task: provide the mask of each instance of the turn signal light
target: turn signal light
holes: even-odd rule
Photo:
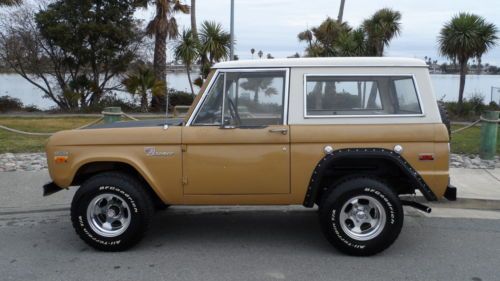
[[[55,156],[54,158],[54,162],[57,164],[67,163],[68,159],[68,156]]]
[[[419,156],[419,160],[424,161],[429,161],[434,160],[434,155],[432,154],[420,154]]]

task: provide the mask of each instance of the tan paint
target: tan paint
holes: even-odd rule
[[[47,147],[50,172],[55,183],[65,188],[69,186],[77,170],[86,163],[104,161],[114,161],[126,163],[135,168],[147,181],[163,201],[172,204],[299,204],[303,202],[309,180],[313,170],[318,162],[324,156],[323,147],[331,144],[335,149],[373,147],[392,149],[397,143],[404,148],[403,156],[421,175],[436,195],[441,198],[448,183],[448,139],[445,126],[441,124],[421,124],[417,125],[317,125],[272,126],[258,129],[223,129],[216,127],[170,127],[167,131],[160,127],[142,128],[102,129],[62,132],[52,137]],[[69,161],[64,164],[54,164],[53,157],[56,151],[69,151]],[[147,156],[144,147],[155,147],[158,151],[173,152],[172,157]],[[434,153],[435,161],[420,161],[417,156],[421,153]],[[289,134],[284,135],[268,131],[274,128],[289,128]],[[188,180],[183,187],[182,180]],[[185,152],[181,152],[184,145]]]
[[[210,194],[225,195],[230,194],[234,195],[243,194],[290,194],[290,185],[289,164],[290,158],[289,135],[273,132],[269,130],[285,128],[285,126],[272,126],[264,128],[244,129],[223,129],[216,127],[194,126],[183,128],[183,144],[187,145],[183,158],[183,165],[184,177],[188,179],[183,191],[187,195],[206,195]]]
[[[330,144],[334,149],[351,148],[383,148],[392,150],[395,145],[401,145],[404,149],[402,155],[420,174],[439,199],[442,196],[448,183],[448,138],[446,127],[441,124],[414,124],[411,125],[292,125],[290,129],[291,137],[291,188],[293,196],[292,200],[297,204],[303,201],[312,171],[318,162],[324,155],[323,148]],[[434,153],[435,161],[419,161],[418,156],[422,153]]]
[[[51,137],[46,147],[49,170],[51,177],[56,184],[65,188],[69,187],[79,168],[88,163],[97,162],[118,162],[128,164],[135,168],[146,180],[163,201],[182,202],[182,186],[181,182],[182,172],[181,135],[182,127],[170,127],[167,131],[160,127],[149,127],[147,128],[126,128],[79,130],[65,131],[58,133]],[[155,147],[158,152],[173,152],[172,156],[165,157],[157,156],[146,156],[145,147]],[[56,151],[68,152],[68,162],[64,164],[55,164],[53,160]]]

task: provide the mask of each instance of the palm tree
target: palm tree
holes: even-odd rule
[[[191,13],[190,11],[191,17],[191,31],[194,39],[197,40],[198,40],[199,37],[198,36],[197,26],[196,19],[196,0],[191,0]]]
[[[166,83],[167,68],[166,57],[166,47],[168,39],[175,39],[179,35],[177,22],[174,16],[178,13],[188,14],[190,10],[189,5],[182,4],[180,0],[138,0],[138,4],[146,8],[149,2],[155,5],[156,11],[154,18],[149,23],[146,30],[148,35],[155,37],[155,45],[153,66],[156,80],[163,82],[167,108],[168,108],[168,93]],[[158,110],[160,107],[162,96],[154,96],[152,102],[152,107]]]
[[[252,60],[254,57],[255,50],[253,47],[250,51],[252,56]]]
[[[450,20],[443,27],[438,38],[440,53],[454,61],[458,61],[460,72],[460,78],[459,97],[458,101],[460,108],[463,102],[463,97],[468,61],[472,58],[477,58],[481,56],[497,44],[498,37],[497,36],[498,29],[494,24],[486,22],[483,17],[468,13],[461,13]]]
[[[277,94],[277,90],[272,87],[270,87],[272,83],[273,79],[268,77],[262,77],[260,78],[251,78],[246,80],[248,81],[243,82],[240,84],[241,88],[242,88],[246,90],[254,91],[254,96],[253,100],[255,104],[259,104],[259,97],[258,95],[261,90],[268,96],[272,95],[273,94]]]
[[[389,45],[390,41],[395,37],[399,35],[401,31],[401,13],[393,10],[389,8],[385,8],[378,11],[370,18],[364,21],[362,26],[366,33],[368,37],[368,54],[374,56],[383,56],[384,51],[384,47]]]
[[[309,29],[304,30],[306,31],[301,32],[297,35],[299,42],[306,41],[308,45],[308,49],[312,49],[312,45],[313,37],[312,31]]]
[[[364,30],[362,28],[358,28],[349,32],[345,32],[341,33],[336,41],[336,53],[340,56],[366,56],[366,38]]]
[[[161,95],[164,87],[163,82],[155,79],[154,71],[150,68],[144,65],[139,65],[135,71],[122,81],[122,83],[130,94],[134,96],[137,95],[140,97],[140,104],[142,112],[148,112],[148,96],[150,95],[153,97],[157,95]]]
[[[341,4],[340,4],[338,16],[337,21],[338,23],[342,23],[343,21],[343,16],[345,4],[345,0],[341,0]]]
[[[228,58],[229,57],[230,39],[230,34],[222,28],[221,24],[211,21],[204,21],[201,27],[200,36],[200,52],[202,67],[202,74],[203,78],[207,78],[211,66],[215,63]]]
[[[260,59],[262,58],[263,54],[264,54],[262,50],[259,50],[258,55]]]
[[[0,6],[11,6],[20,5],[22,2],[22,0],[0,0]]]
[[[182,60],[186,67],[187,74],[192,94],[195,95],[190,73],[191,71],[191,66],[194,61],[199,57],[199,47],[198,40],[195,39],[194,35],[191,30],[184,30],[182,33],[181,38],[178,42],[175,47],[175,51],[174,51],[176,59]]]

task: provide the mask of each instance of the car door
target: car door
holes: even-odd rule
[[[286,124],[288,81],[288,69],[266,69],[264,70],[219,70],[183,131],[182,136],[183,150],[183,172],[184,194],[189,195],[245,195],[268,194],[286,194],[290,192],[290,159],[289,130]]]

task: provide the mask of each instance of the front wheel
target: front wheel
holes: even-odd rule
[[[140,182],[134,178],[120,173],[109,172],[94,176],[84,182],[73,198],[71,209],[71,219],[76,232],[86,243],[95,248],[104,251],[121,251],[129,248],[138,242],[142,237],[146,231],[153,213],[153,205],[148,195],[144,192]]]
[[[320,205],[319,214],[322,230],[329,242],[339,250],[350,255],[361,256],[368,256],[381,252],[390,246],[397,238],[402,228],[404,215],[400,200],[389,187],[380,181],[370,178],[359,177],[347,180],[332,188],[331,192],[326,194]]]

